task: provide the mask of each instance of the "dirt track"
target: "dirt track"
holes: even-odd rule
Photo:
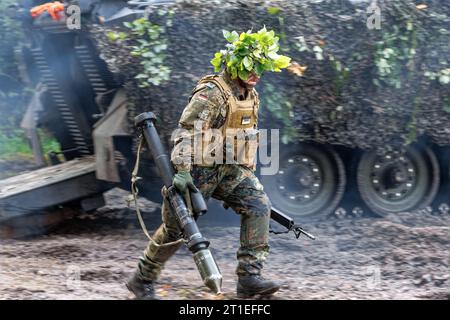
[[[315,242],[307,239],[296,240],[292,234],[271,236],[271,250],[265,274],[286,282],[282,290],[275,295],[274,299],[450,299],[450,214],[405,213],[381,219],[361,218],[334,219],[306,225],[308,230],[319,238]],[[123,208],[122,199],[124,194],[116,190],[108,194],[108,206],[93,215],[84,215],[74,218],[47,235],[27,240],[0,240],[0,299],[127,299],[131,298],[123,284],[133,271],[138,257],[146,245],[146,238],[137,226],[134,212]],[[220,213],[221,219],[213,219],[214,211],[199,224],[205,235],[212,243],[213,253],[224,276],[224,296],[216,297],[206,291],[202,285],[189,252],[184,247],[169,262],[157,286],[158,295],[163,299],[226,299],[235,297],[235,254],[239,239],[238,217],[231,213]],[[153,203],[143,201],[142,206],[146,213],[149,229],[154,230],[160,221]],[[224,223],[231,225],[224,229]]]

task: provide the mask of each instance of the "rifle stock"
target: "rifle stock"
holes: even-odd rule
[[[276,234],[281,233],[286,233],[292,231],[296,236],[296,238],[299,238],[301,234],[303,234],[309,238],[313,240],[315,240],[315,236],[305,231],[301,226],[297,225],[293,219],[287,215],[276,209],[272,207],[271,212],[271,219],[275,221],[287,229],[287,231],[285,232],[276,232],[272,230],[271,232]]]

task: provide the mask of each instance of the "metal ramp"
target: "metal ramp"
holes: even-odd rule
[[[38,47],[30,50],[37,68],[41,75],[42,81],[46,84],[48,92],[59,111],[63,122],[67,128],[69,134],[74,144],[82,155],[88,155],[91,153],[88,146],[91,141],[86,141],[84,130],[80,130],[81,117],[82,116],[76,114],[76,109],[64,93],[65,92],[57,78],[55,76],[42,49]]]
[[[75,201],[94,197],[102,193],[108,189],[107,186],[96,179],[95,171],[95,158],[91,156],[76,159],[57,165],[36,170],[5,179],[0,181],[0,223],[29,214],[34,213],[47,208]]]

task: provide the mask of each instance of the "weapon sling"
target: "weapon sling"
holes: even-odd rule
[[[140,225],[146,237],[158,247],[165,247],[175,245],[186,241],[182,238],[178,239],[178,240],[162,244],[158,244],[149,234],[146,226],[141,214],[138,201],[138,195],[139,191],[137,185],[137,181],[141,179],[138,175],[140,160],[140,155],[141,151],[144,141],[143,135],[141,135],[139,139],[135,165],[132,172],[131,183],[131,195],[127,199],[127,203],[129,207],[132,200],[135,206],[135,211]]]

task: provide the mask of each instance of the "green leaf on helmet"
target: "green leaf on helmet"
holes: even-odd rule
[[[261,57],[261,50],[254,50],[252,53],[252,55],[256,58],[260,59]]]
[[[268,47],[266,47],[268,46],[264,47],[263,51],[264,49],[264,54],[267,58],[268,56]]]
[[[238,73],[240,79],[244,80],[244,81],[248,79],[249,73],[248,71],[244,69],[245,70],[239,70]]]
[[[269,60],[263,64],[264,70],[267,71],[273,71],[274,67],[274,62],[270,60]]]
[[[268,58],[273,59],[271,60],[277,61],[278,58],[279,60],[280,54],[279,56],[276,52],[272,51],[269,51],[268,54]]]
[[[238,54],[243,57],[249,54],[250,52],[248,48],[244,47],[237,48],[237,54]]]
[[[239,60],[233,53],[232,55],[228,56],[226,60],[227,67],[229,67],[233,66],[237,64]]]
[[[253,67],[253,61],[251,57],[247,56],[243,58],[243,64],[246,70],[251,71]]]
[[[239,34],[235,31],[234,30],[231,34],[232,42],[235,42],[239,40]]]
[[[239,40],[239,35],[236,31],[230,32],[226,30],[222,30],[224,38],[230,43],[233,43]]]
[[[214,67],[215,72],[219,72],[221,68],[222,62],[222,54],[221,52],[217,52],[216,51],[215,56],[211,61],[211,63]]]
[[[261,43],[267,48],[268,43],[270,40],[269,35],[267,33],[260,35],[259,42]]]
[[[238,74],[238,71],[236,66],[230,66],[232,67],[228,67],[227,70],[230,74],[232,79],[236,79]]]
[[[216,53],[211,62],[217,71],[225,64],[228,70],[232,75],[233,78],[239,77],[244,78],[248,77],[248,72],[255,70],[258,75],[261,75],[263,71],[281,71],[281,69],[287,67],[291,59],[278,54],[279,46],[279,39],[273,30],[269,31],[264,27],[256,33],[252,33],[252,31],[242,32],[240,35],[235,31],[230,32],[223,29],[224,38],[229,42],[226,45],[226,50],[222,50],[223,52]]]
[[[226,30],[222,30],[223,36],[227,41],[232,42],[230,41],[229,40],[231,36],[231,32],[230,32]]]
[[[256,73],[258,77],[260,77],[264,71],[264,67],[261,63],[257,62],[255,62],[254,66],[254,70]]]
[[[266,27],[264,26],[263,28],[258,31],[259,36],[260,35],[266,33],[267,31]]]
[[[274,52],[274,53],[278,51],[279,50],[279,46],[278,43],[276,43],[272,44],[270,47],[269,45],[268,51],[270,52]]]
[[[281,55],[274,61],[275,67],[275,68],[279,69],[286,68],[289,64],[291,60],[292,59],[286,56]]]

